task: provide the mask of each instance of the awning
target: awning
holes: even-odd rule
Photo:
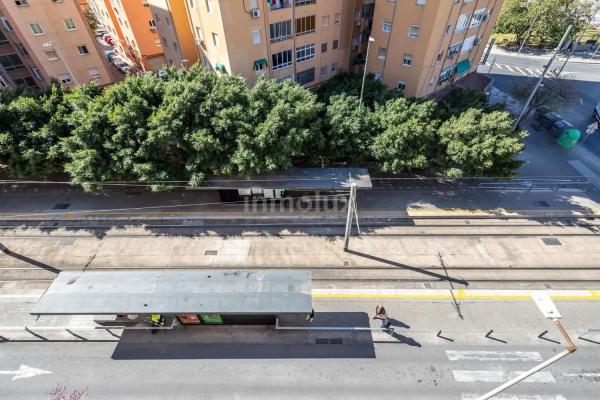
[[[312,309],[311,272],[305,271],[174,270],[122,270],[118,271],[62,271],[32,309],[31,315],[72,315],[163,314],[167,315],[188,314],[259,315],[308,314]]]
[[[215,69],[223,73],[227,73],[227,71],[225,65],[221,63],[217,63],[215,67]]]
[[[458,74],[461,74],[469,71],[470,69],[470,63],[469,59],[465,59],[456,64],[456,70]]]
[[[263,58],[254,61],[254,67],[256,70],[257,66],[264,66],[268,65],[267,60]]]

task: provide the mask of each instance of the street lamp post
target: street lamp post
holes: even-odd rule
[[[57,48],[53,40],[43,43],[42,42],[42,47],[49,48],[51,47],[56,53],[57,55],[62,61],[66,68],[76,85],[80,85],[76,77],[71,70],[68,64],[59,51],[58,46]]]
[[[478,400],[487,400],[492,398],[498,394],[522,381],[541,370],[572,353],[576,351],[577,348],[560,322],[561,315],[548,294],[544,291],[540,291],[532,293],[532,298],[544,316],[554,322],[566,342],[567,346],[565,350],[546,361],[527,371],[478,398]]]
[[[369,36],[367,48],[366,56],[363,74],[361,90],[360,95],[360,105],[362,108],[363,104],[363,99],[365,83],[367,74],[367,70],[369,53],[370,46],[371,42],[374,42],[375,40],[373,37]]]

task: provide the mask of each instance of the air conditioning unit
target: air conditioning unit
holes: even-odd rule
[[[152,26],[149,28],[151,32],[156,32],[156,27]]]
[[[260,9],[256,8],[252,8],[254,9],[251,9],[251,14],[252,18],[259,18],[260,16]]]

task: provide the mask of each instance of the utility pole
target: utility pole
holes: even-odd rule
[[[361,90],[360,95],[360,106],[363,107],[363,97],[366,78],[367,74],[367,70],[369,53],[370,46],[371,42],[374,42],[375,40],[373,37],[369,36],[367,48],[366,56],[363,74]]]
[[[596,6],[595,10],[588,22],[585,29],[583,30],[576,40],[562,65],[561,66],[559,71],[558,72],[557,77],[559,77],[570,58],[573,55],[575,46],[578,43],[585,33],[590,26],[600,8],[600,4]]]
[[[524,105],[522,110],[513,127],[513,132],[517,130],[519,124],[528,111],[529,105],[530,104],[550,67],[567,38],[572,28],[572,25],[569,25],[559,44],[555,49],[553,54],[550,59],[546,65],[544,70],[533,89],[529,97]]]
[[[518,51],[517,56],[520,55],[520,54],[522,50],[534,27],[541,14],[541,8],[539,8],[537,13],[535,17],[527,31]]]
[[[351,232],[353,215],[354,217],[356,210],[355,211],[356,200],[356,192],[357,184],[354,182],[352,182],[351,185],[350,193],[348,201],[348,206],[346,224],[345,228],[344,245],[343,250],[346,251],[348,250],[350,236]],[[357,219],[357,225],[358,223],[358,217]]]

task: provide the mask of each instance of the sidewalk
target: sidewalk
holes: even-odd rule
[[[550,58],[552,51],[524,48],[520,55],[517,57],[542,60],[547,60]],[[575,52],[569,59],[569,63],[583,63],[600,64],[600,51],[592,61],[591,57],[592,53],[586,52],[586,57],[580,52]],[[490,54],[510,56],[517,56],[518,49],[512,51],[504,49],[498,46],[494,45]],[[568,52],[562,51],[558,54],[557,59],[566,58]]]

